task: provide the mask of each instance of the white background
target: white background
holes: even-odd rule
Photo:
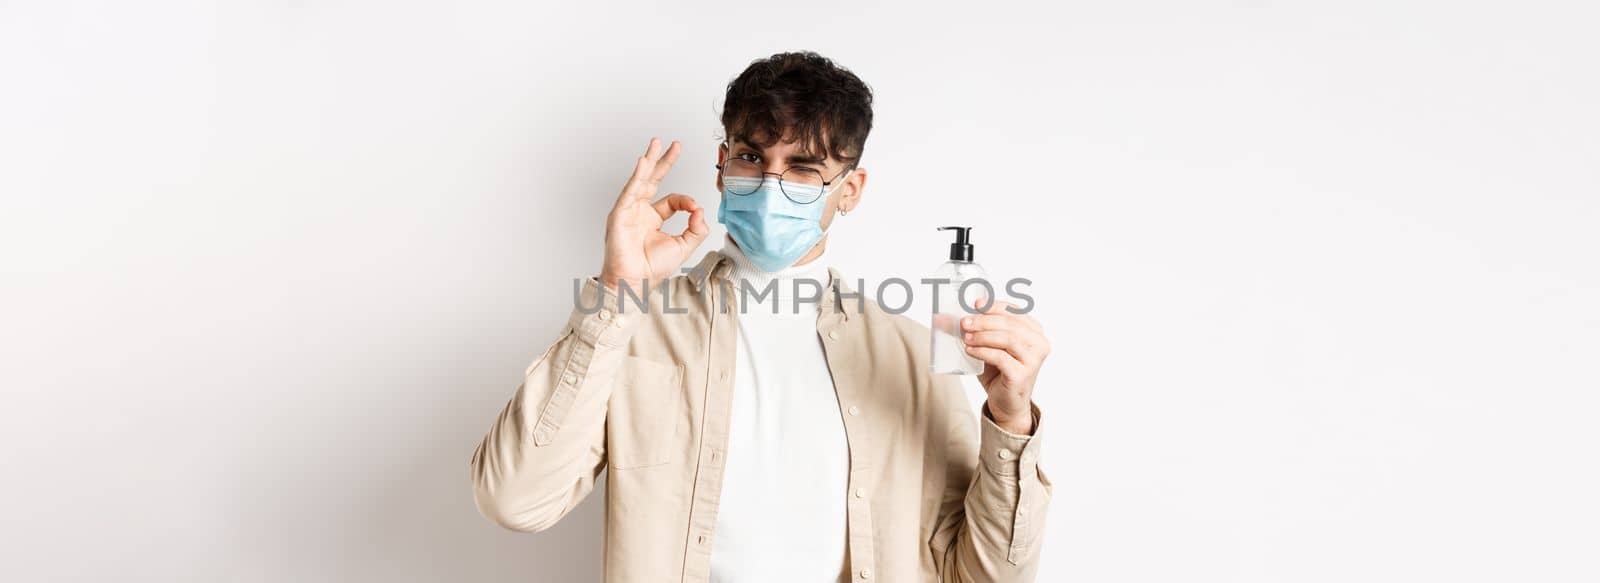
[[[1585,2],[1095,2],[942,6],[874,3],[656,4],[397,2],[0,2],[0,251],[3,255],[0,578],[9,581],[594,581],[600,572],[600,496],[546,534],[503,532],[474,511],[467,468],[472,449],[568,313],[571,279],[597,272],[606,210],[650,135],[683,140],[689,148],[665,186],[716,206],[712,164],[722,90],[747,62],[781,50],[813,48],[853,69],[877,91],[877,121],[862,164],[871,172],[862,207],[835,226],[830,255],[850,278],[923,277],[944,259],[942,224],[972,224],[978,259],[996,277],[1028,276],[1054,350],[1036,392],[1050,433],[1044,467],[1055,483],[1041,582],[1595,581],[1600,578],[1600,428],[1600,138],[1597,10]]]

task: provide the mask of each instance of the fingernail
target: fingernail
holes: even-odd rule
[[[971,341],[973,337],[972,333],[968,332],[963,335],[963,339],[966,341]]]
[[[968,317],[963,319],[963,326],[973,326],[975,321],[972,317]]]

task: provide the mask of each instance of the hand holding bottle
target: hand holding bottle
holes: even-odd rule
[[[653,286],[673,275],[709,234],[703,210],[691,196],[673,193],[654,201],[659,185],[679,156],[681,144],[675,140],[663,152],[659,138],[652,138],[645,154],[639,157],[632,175],[624,186],[607,219],[604,260],[600,276],[601,283],[614,290],[623,281],[638,294],[643,293],[646,282]],[[664,222],[679,211],[690,213],[687,229],[679,235],[669,235],[661,230]]]
[[[988,394],[987,407],[996,424],[1007,431],[1023,435],[1032,434],[1033,426],[1031,397],[1041,366],[1050,353],[1050,345],[1039,323],[1027,314],[1013,313],[1011,304],[995,300],[985,312],[964,317],[961,324],[966,351],[986,364],[978,379]],[[984,307],[980,300],[974,303],[975,309]]]

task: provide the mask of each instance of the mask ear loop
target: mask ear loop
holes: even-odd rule
[[[837,187],[836,185],[834,189],[823,194],[817,201],[825,205],[826,203],[826,198],[843,186],[842,180]],[[822,234],[819,238],[826,236],[831,230],[835,223],[831,222],[828,226],[822,229]],[[839,210],[838,212],[840,216],[844,216],[847,211]]]

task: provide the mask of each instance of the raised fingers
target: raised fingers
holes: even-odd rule
[[[659,184],[662,179],[668,174],[681,153],[681,143],[674,139],[659,160],[656,161],[653,169],[649,177],[652,184]]]
[[[654,194],[653,188],[645,188],[646,184],[652,187],[659,181],[653,178],[657,168],[657,158],[661,156],[662,147],[659,138],[652,137],[644,154],[637,158],[635,167],[619,196],[619,201],[642,198],[647,202]]]

